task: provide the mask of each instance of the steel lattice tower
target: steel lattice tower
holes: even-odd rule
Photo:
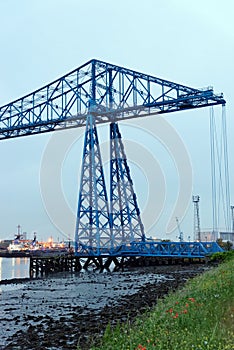
[[[176,112],[217,105],[226,105],[222,94],[216,95],[212,88],[199,89],[190,87],[126,68],[97,60],[92,59],[79,67],[37,90],[0,107],[0,140],[37,134],[71,128],[86,127],[82,167],[75,236],[76,246],[76,251],[80,248],[97,255],[103,252],[105,247],[110,248],[138,238],[145,240],[143,225],[140,218],[140,214],[120,133],[116,122],[129,119]],[[108,208],[108,203],[96,125],[96,124],[111,123],[111,137],[110,212]],[[226,162],[225,174],[227,178],[228,167]],[[226,143],[224,148],[226,153]]]
[[[143,225],[141,220],[139,207],[138,207],[136,195],[133,188],[133,183],[130,174],[130,170],[128,166],[125,152],[119,129],[117,123],[110,123],[110,130],[111,148],[110,152],[111,156],[110,165],[110,221],[112,236],[112,243],[118,245],[130,242],[138,238],[144,240],[145,238]]]
[[[110,247],[110,236],[109,215],[107,194],[100,150],[95,119],[91,113],[87,117],[84,145],[80,187],[78,205],[76,228],[75,235],[76,251],[85,245],[95,250],[98,255],[100,247]]]
[[[199,206],[199,202],[200,198],[197,194],[196,196],[193,196],[194,210],[194,238],[195,242],[196,240],[201,241],[200,221]]]

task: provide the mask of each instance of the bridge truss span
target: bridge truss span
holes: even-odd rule
[[[197,89],[142,73],[122,67],[93,59],[67,74],[47,85],[21,98],[0,107],[0,140],[77,127],[86,127],[85,132],[83,157],[75,234],[75,255],[80,256],[107,256],[116,257],[133,256],[202,257],[210,253],[208,246],[200,243],[156,243],[146,238],[138,204],[119,128],[118,121],[134,118],[217,105],[226,105],[222,94],[218,95],[214,93],[213,88]],[[105,180],[96,124],[110,123],[110,192],[109,201]],[[213,247],[210,251],[214,252],[217,247]]]
[[[223,95],[215,95],[212,88],[202,89],[196,89],[125,68],[93,59],[78,68],[47,85],[21,98],[0,107],[0,139],[10,138],[75,127],[83,127],[86,123],[86,118],[92,104],[92,112],[95,117],[97,124],[151,115],[178,111],[220,104],[226,104]]]
[[[109,250],[103,249],[99,252],[95,249],[90,249],[91,247],[86,246],[82,245],[77,253],[77,256],[84,257],[91,256],[116,257],[123,257],[127,256],[129,257],[133,256],[138,257],[148,257],[171,258],[204,258],[215,253],[224,251],[216,242],[164,242],[162,241],[158,242],[148,239],[144,241],[136,240],[127,244],[123,244],[119,246]]]

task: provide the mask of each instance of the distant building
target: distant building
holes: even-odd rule
[[[218,238],[218,232],[215,232],[210,230],[208,231],[201,231],[201,241],[205,242],[205,241],[209,242],[216,241]]]
[[[234,244],[234,232],[220,232],[220,238],[224,241],[229,241]]]
[[[215,232],[211,230],[207,231],[202,231],[201,234],[201,241],[205,241],[209,242],[213,241],[217,241],[218,238],[220,238],[224,241],[229,241],[233,243],[234,246],[234,232],[217,231]]]

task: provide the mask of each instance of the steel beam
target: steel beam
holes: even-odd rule
[[[166,113],[221,104],[226,104],[223,95],[215,95],[212,88],[196,89],[138,72],[129,69],[93,59],[78,68],[45,86],[25,96],[0,107],[0,139],[16,137],[35,134],[69,128],[85,126],[91,100],[94,105],[93,112],[97,123],[111,122],[150,115]]]

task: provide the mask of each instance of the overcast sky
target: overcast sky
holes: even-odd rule
[[[233,175],[234,167],[233,148],[234,125],[233,121],[234,107],[233,85],[234,69],[234,2],[230,0],[193,0],[147,0],[143,1],[129,0],[110,1],[106,0],[43,0],[39,1],[23,0],[0,0],[0,43],[1,47],[0,70],[0,106],[37,89],[93,58],[108,62],[196,88],[212,86],[217,94],[222,91],[227,102],[226,111],[227,120],[231,203],[234,204],[234,184]],[[136,192],[143,215],[148,234],[157,237],[163,237],[173,228],[168,221],[175,221],[173,209],[180,193],[184,202],[193,194],[200,195],[201,229],[212,228],[212,211],[209,136],[209,108],[169,114],[152,129],[152,116],[145,121],[120,123],[120,129],[125,139]],[[83,141],[81,132],[62,132],[1,141],[0,146],[1,167],[0,178],[0,238],[13,238],[19,223],[31,238],[36,230],[39,239],[73,237],[79,184],[79,173]],[[67,207],[57,205],[56,193],[43,193],[44,185],[40,180],[43,169],[50,169],[46,162],[63,165],[58,169],[54,166],[54,173],[48,173],[49,181],[60,184]],[[193,235],[193,206],[192,198],[182,211],[178,211],[181,228],[186,238]],[[105,143],[109,140],[107,127],[100,127],[100,138],[105,159]],[[181,160],[169,142],[173,138],[181,155]],[[221,117],[222,107],[216,106],[215,113],[217,120]],[[146,165],[151,163],[150,156],[154,157],[154,170]],[[176,237],[179,231],[175,227],[169,238]],[[141,151],[133,153],[139,145]],[[108,170],[106,157],[104,169]]]

